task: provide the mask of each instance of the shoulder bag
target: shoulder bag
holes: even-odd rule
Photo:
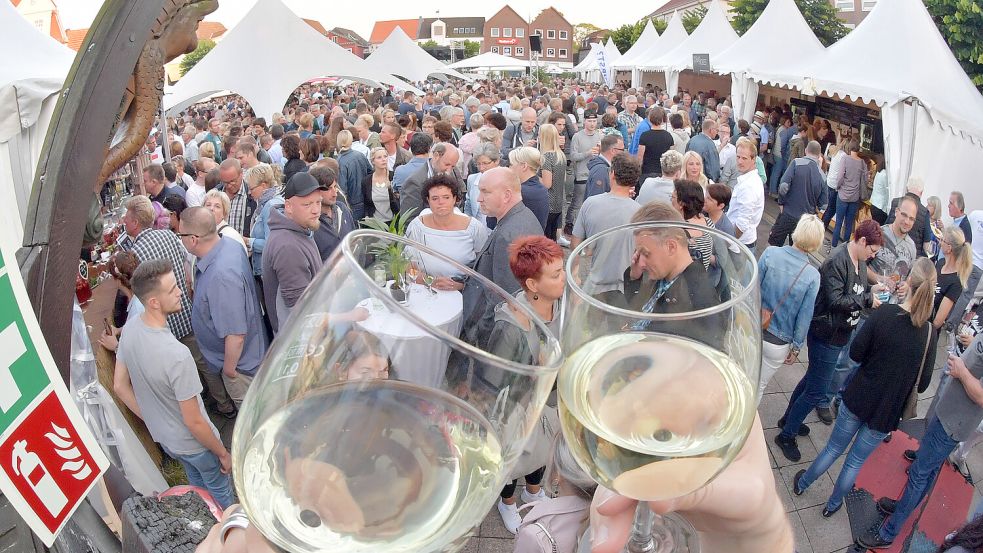
[[[916,418],[918,395],[918,385],[926,369],[927,361],[927,355],[931,345],[931,340],[933,328],[930,320],[925,323],[928,328],[923,356],[918,374],[907,399],[905,405],[902,415],[902,420],[907,420]]]
[[[781,306],[784,302],[797,281],[806,268],[809,264],[808,260],[802,267],[773,310],[761,307],[761,330],[767,330],[774,314]]]
[[[545,525],[540,522],[537,522],[533,524],[540,528],[543,532],[545,536],[550,543],[552,553],[558,553],[557,545],[554,539],[548,530]]]

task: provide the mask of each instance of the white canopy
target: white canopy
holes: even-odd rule
[[[633,69],[634,59],[642,54],[649,48],[659,41],[660,36],[654,26],[651,19],[648,19],[641,34],[634,44],[614,63],[614,67],[619,70],[628,70]]]
[[[206,96],[222,90],[232,90],[244,97],[259,116],[268,117],[281,109],[292,91],[309,80],[328,75],[348,78],[377,86],[384,82],[406,89],[406,83],[370,67],[367,63],[326,38],[305,23],[279,0],[259,0],[235,27],[165,95],[164,106],[169,112],[177,111]],[[289,43],[289,52],[276,46]]]
[[[368,65],[378,72],[400,76],[414,82],[424,81],[432,75],[448,75],[455,78],[467,80],[465,76],[439,61],[417,45],[400,27],[396,26],[387,38],[367,60]]]
[[[49,36],[42,34],[16,11],[11,2],[1,1],[0,6],[0,51],[8,53],[0,67],[0,216],[13,230],[14,247],[19,247],[23,236],[23,227],[37,163],[58,96],[72,65],[75,53]]]
[[[632,85],[638,88],[641,84],[641,75],[642,71],[639,67],[643,62],[653,60],[674,49],[685,41],[689,36],[682,24],[681,17],[678,12],[674,12],[662,35],[646,49],[628,60],[621,58],[615,66],[625,67],[629,62],[632,70]]]
[[[591,43],[591,53],[572,70],[575,72],[587,72],[600,70],[597,57],[593,52],[595,48],[599,48],[604,51],[606,59],[608,64],[614,64],[621,58],[621,54],[612,40],[609,36],[607,43]]]
[[[762,80],[769,84],[791,86],[801,85],[801,77],[794,76],[804,65],[824,54],[825,48],[815,35],[793,1],[783,1],[769,2],[759,17],[741,38],[717,57],[710,60],[712,69],[719,74],[732,74],[732,100],[736,118],[751,121],[758,93],[757,80]]]
[[[446,66],[451,69],[478,68],[486,68],[490,70],[501,69],[512,69],[529,67],[529,61],[518,59],[491,52],[487,52],[454,63]]]
[[[607,54],[608,58],[608,62],[612,64],[617,62],[617,60],[621,58],[622,54],[613,41],[611,37],[609,37],[607,42],[605,45],[605,50]]]

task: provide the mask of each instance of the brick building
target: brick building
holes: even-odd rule
[[[530,23],[525,21],[514,9],[507,5],[485,22],[482,53],[492,52],[524,60],[530,60],[529,36],[534,33],[542,36],[542,63],[568,67],[573,67],[573,27],[557,9],[551,7],[544,10]]]
[[[853,28],[860,23],[873,8],[876,4],[878,0],[831,0],[831,2],[836,9],[838,18],[842,20],[848,27]]]

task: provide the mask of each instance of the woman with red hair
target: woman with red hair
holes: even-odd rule
[[[509,246],[509,258],[510,268],[523,289],[516,294],[518,302],[525,304],[541,319],[555,336],[559,336],[559,301],[565,288],[565,274],[563,268],[563,251],[557,243],[540,234],[520,237]],[[528,335],[537,331],[534,325],[526,315],[502,303],[495,310],[495,323],[489,339],[492,354],[521,363],[536,365],[539,359],[539,352],[530,349],[542,340],[530,340]],[[515,535],[521,520],[514,496],[516,480],[512,480],[502,491],[498,508],[506,528]],[[545,467],[541,467],[524,476],[526,485],[521,495],[524,504],[545,499],[545,494],[540,485]],[[536,451],[536,444],[528,443],[516,477],[540,464],[524,462],[526,456]]]

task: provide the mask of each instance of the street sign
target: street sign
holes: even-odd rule
[[[710,57],[708,53],[706,54],[693,54],[693,71],[696,73],[711,73]]]
[[[59,374],[36,319],[7,236],[0,236],[0,490],[38,537],[50,548],[58,533],[107,467],[108,461],[83,420]]]

